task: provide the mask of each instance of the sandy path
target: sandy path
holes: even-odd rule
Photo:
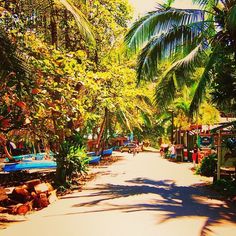
[[[49,235],[66,236],[82,235],[83,236],[134,236],[152,236],[156,235],[175,236],[223,235],[227,236],[236,235],[236,213],[235,208],[229,207],[222,201],[215,199],[213,194],[208,191],[205,187],[201,187],[200,184],[212,180],[209,178],[205,178],[193,175],[190,170],[191,164],[187,163],[178,164],[169,162],[159,157],[158,153],[140,153],[134,157],[130,154],[125,154],[125,159],[114,164],[106,168],[102,168],[103,174],[101,174],[94,180],[88,183],[83,191],[65,196],[60,200],[41,211],[27,216],[28,220],[24,222],[11,225],[9,228],[0,231],[0,235],[7,236],[20,235],[29,236],[45,236]]]

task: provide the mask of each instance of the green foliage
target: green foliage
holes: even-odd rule
[[[15,121],[25,124],[27,119],[27,138],[33,142],[40,140],[60,156],[58,162],[61,169],[62,183],[67,178],[66,165],[63,161],[68,155],[76,156],[77,151],[66,147],[64,142],[70,142],[73,147],[72,141],[68,139],[75,130],[79,130],[81,136],[91,134],[98,134],[99,128],[104,117],[104,110],[108,110],[107,129],[106,127],[107,136],[136,128],[141,129],[152,125],[152,94],[148,88],[137,88],[135,81],[135,73],[133,60],[129,61],[122,45],[122,38],[127,29],[128,22],[131,18],[131,9],[127,0],[117,0],[113,1],[107,0],[86,1],[62,0],[57,1],[45,0],[39,1],[35,0],[17,1],[12,0],[6,1],[0,0],[0,11],[1,15],[0,25],[8,37],[2,37],[0,44],[5,45],[2,54],[8,56],[7,60],[3,60],[0,64],[6,62],[5,68],[12,77],[5,77],[1,85],[2,90],[1,95],[2,101],[1,116],[13,111],[14,106],[18,101],[21,107],[16,107],[17,114]],[[18,54],[23,55],[27,58],[26,64],[16,58]],[[23,69],[27,69],[26,65],[34,72],[28,76]],[[95,36],[96,43],[92,44],[85,40]],[[22,73],[10,74],[13,69],[21,69]],[[73,163],[77,163],[77,159],[69,158]],[[3,123],[8,126],[8,119]],[[68,167],[71,173],[73,167]],[[88,24],[92,29],[88,31]]]
[[[81,142],[78,143],[78,136],[73,136],[75,137],[72,137],[68,140],[63,142],[60,146],[60,150],[59,151],[55,156],[57,164],[56,179],[55,183],[59,186],[69,187],[72,182],[74,176],[75,177],[79,175],[77,174],[83,174],[87,173],[88,168],[89,158],[87,155],[84,147],[81,147]]]
[[[164,103],[164,107],[170,104],[178,94],[177,90],[182,88],[191,75],[187,73],[195,73],[197,68],[204,67],[204,71],[199,77],[198,84],[189,109],[191,117],[195,111],[196,112],[206,95],[208,86],[210,86],[212,81],[217,79],[213,74],[225,66],[225,60],[221,59],[220,66],[218,62],[222,55],[226,54],[234,66],[235,64],[236,55],[235,46],[235,16],[236,8],[234,0],[226,1],[215,1],[195,0],[198,4],[202,5],[202,9],[177,9],[171,7],[172,0],[163,5],[158,5],[155,11],[149,13],[134,23],[125,38],[126,45],[134,52],[139,52],[137,64],[137,80],[159,80],[156,91],[156,102],[160,101]],[[160,74],[160,66],[167,60],[171,61],[172,64],[164,73]],[[223,99],[234,109],[235,102],[233,98],[234,92],[232,88],[229,100],[228,98]],[[227,77],[233,76],[235,79],[235,75],[227,71]]]
[[[216,63],[214,74],[214,81],[212,84],[213,89],[212,89],[211,93],[213,102],[215,102],[220,109],[226,113],[236,113],[236,67],[234,61],[232,61],[232,57],[230,53],[226,53],[226,48],[222,48],[221,54],[219,56],[218,54],[218,59]],[[224,68],[222,71],[222,65]],[[223,65],[222,64],[223,61]]]
[[[234,181],[232,180],[221,179],[216,181],[213,184],[213,188],[222,194],[225,195],[229,197],[234,197],[236,194],[236,183],[234,179]]]
[[[216,171],[217,161],[217,156],[216,154],[212,154],[212,155],[207,156],[203,158],[201,163],[199,167],[197,168],[196,173],[201,175],[209,177],[213,177]]]

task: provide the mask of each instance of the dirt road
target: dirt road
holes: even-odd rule
[[[84,191],[65,196],[60,200],[41,211],[31,215],[26,216],[27,220],[25,222],[14,224],[8,228],[0,231],[0,235],[5,236],[21,235],[28,236],[45,236],[49,235],[66,236],[72,236],[76,235],[87,236],[158,236],[197,236],[210,235],[231,236],[236,235],[236,213],[235,208],[229,206],[224,202],[215,198],[214,193],[210,192],[206,187],[202,186],[206,181],[211,181],[211,178],[205,178],[194,175],[190,170],[191,163],[185,163],[179,164],[170,162],[161,158],[158,153],[139,153],[134,158],[132,154],[126,154],[124,159],[108,167],[98,169],[103,174],[99,174],[97,178],[86,185]]]

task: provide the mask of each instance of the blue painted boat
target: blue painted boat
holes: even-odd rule
[[[102,151],[101,151],[97,154],[103,156],[108,156],[112,155],[113,149],[113,148],[109,149],[106,149]],[[96,153],[94,152],[87,152],[87,155],[90,156],[96,156]]]
[[[101,156],[100,155],[98,156],[91,156],[89,162],[89,164],[95,164],[99,163],[100,159],[101,161]]]
[[[11,157],[16,161],[20,161],[24,159],[31,159],[32,158],[32,154],[28,154],[24,155],[20,155]],[[5,161],[8,162],[10,161],[9,158],[6,158]]]
[[[111,148],[109,149],[103,150],[101,153],[102,156],[108,156],[112,155],[113,149]]]
[[[13,159],[16,161],[20,161],[27,162],[33,160],[31,159],[39,160],[43,160],[45,156],[48,153],[42,152],[44,153],[29,154],[23,155],[13,156]],[[52,152],[51,153],[50,151],[49,156],[51,159],[54,155],[54,153]],[[6,158],[6,162],[9,162],[9,160],[10,159]]]
[[[56,168],[57,166],[56,162],[52,161],[49,161],[45,160],[43,161],[38,161],[26,162],[6,164],[5,165],[3,168],[3,171],[7,172],[11,172],[23,170],[32,169],[49,169]]]
[[[87,156],[96,156],[96,153],[94,152],[87,152]]]

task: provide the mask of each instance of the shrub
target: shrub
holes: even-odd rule
[[[87,173],[87,169],[89,161],[89,156],[88,158],[85,149],[81,144],[81,143],[76,141],[77,139],[76,137],[72,137],[71,139],[66,140],[60,145],[60,149],[59,151],[55,156],[57,164],[56,177],[56,185],[59,186],[70,187],[73,177],[78,175],[79,174]]]
[[[219,192],[227,196],[235,196],[236,194],[236,182],[232,180],[220,179],[221,180],[216,180],[213,184],[213,188]]]
[[[212,154],[212,155],[207,156],[202,159],[201,163],[197,169],[196,172],[198,174],[209,177],[213,177],[216,170],[217,164],[217,156],[216,154]]]

